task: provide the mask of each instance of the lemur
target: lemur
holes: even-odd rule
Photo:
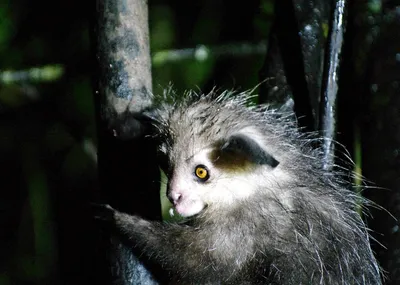
[[[182,222],[170,223],[149,221],[140,217],[120,212],[107,205],[103,208],[108,214],[108,221],[139,257],[159,266],[167,273],[172,284],[278,284],[282,285],[335,284],[357,284],[374,285],[381,284],[380,270],[370,247],[367,229],[356,209],[363,202],[358,195],[342,186],[340,175],[336,172],[323,170],[321,150],[312,146],[313,139],[301,133],[291,119],[280,112],[263,107],[248,107],[244,98],[247,94],[234,98],[224,93],[218,96],[211,94],[201,96],[191,95],[186,99],[170,104],[160,104],[151,115],[159,146],[161,166],[168,177],[167,195],[173,206],[174,212],[185,218]]]

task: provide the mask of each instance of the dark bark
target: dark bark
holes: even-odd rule
[[[399,284],[400,280],[400,245],[399,223],[396,219],[400,218],[399,171],[398,147],[400,142],[398,135],[400,119],[399,115],[400,103],[398,96],[400,94],[399,83],[400,73],[398,51],[400,47],[399,34],[400,23],[398,19],[396,9],[391,8],[389,2],[384,3],[381,12],[368,10],[366,1],[349,1],[349,12],[344,55],[345,61],[340,85],[339,104],[339,137],[341,142],[350,147],[357,139],[357,129],[361,135],[358,139],[362,149],[362,173],[370,187],[361,193],[380,208],[372,207],[368,208],[368,214],[364,215],[373,237],[371,241],[374,252],[387,277],[386,285]]]
[[[294,10],[297,19],[302,52],[305,78],[308,88],[309,93],[307,97],[311,105],[313,118],[313,129],[318,129],[319,124],[320,102],[323,69],[327,67],[324,64],[324,56],[325,52],[326,38],[324,35],[324,26],[329,26],[331,22],[330,15],[331,8],[330,1],[318,0],[310,1],[304,0],[302,1],[293,1]]]
[[[328,40],[328,44],[324,68],[324,74],[322,84],[321,104],[320,111],[319,129],[323,138],[323,145],[322,145],[324,157],[324,169],[332,169],[334,162],[334,153],[335,151],[334,142],[336,135],[336,110],[337,106],[336,101],[339,85],[339,79],[341,58],[344,42],[344,38],[345,28],[347,23],[346,19],[347,5],[345,0],[338,0],[335,4],[332,18],[330,22],[330,30]]]
[[[137,214],[148,219],[160,219],[159,184],[159,172],[155,156],[155,147],[143,137],[146,129],[144,124],[140,119],[140,113],[151,105],[152,100],[151,89],[151,77],[148,26],[147,0],[127,0],[113,1],[97,1],[96,13],[94,19],[93,47],[96,57],[94,79],[95,89],[95,97],[98,119],[98,161],[101,196],[110,204],[124,212]],[[153,284],[151,276],[130,250],[115,237],[110,237],[108,232],[103,232],[92,245],[93,253],[91,284]],[[97,237],[99,229],[91,234]]]
[[[334,9],[331,17],[331,5],[326,1],[295,1],[286,0],[282,1],[275,1],[275,21],[269,41],[269,45],[266,60],[260,72],[260,79],[266,81],[261,85],[260,103],[272,102],[278,105],[286,104],[292,98],[294,102],[294,110],[296,114],[301,128],[306,131],[312,131],[319,130],[324,139],[322,145],[324,152],[324,166],[328,168],[332,167],[334,155],[334,144],[336,129],[336,97],[338,92],[340,65],[346,21],[346,1],[342,0],[335,1]],[[328,27],[329,23],[329,35],[327,41],[324,35],[324,27]]]
[[[323,25],[327,23],[329,18],[329,5],[324,1],[296,1],[284,0],[275,2],[275,21],[270,35],[269,46],[265,63],[260,72],[260,80],[265,82],[262,86],[260,98],[261,103],[271,101],[280,104],[286,103],[291,97],[294,101],[294,109],[298,118],[300,127],[307,131],[317,130],[318,124],[319,110],[324,52],[324,46]]]
[[[290,102],[293,98],[292,90],[288,84],[285,72],[281,53],[279,48],[277,34],[276,22],[269,37],[268,48],[265,62],[259,73],[261,83],[260,88],[259,103],[262,104],[267,103],[274,104],[277,106],[284,106],[287,102],[291,109]]]
[[[365,177],[379,187],[368,189],[365,194],[370,199],[385,209],[371,209],[371,217],[368,221],[373,235],[381,245],[374,242],[374,248],[381,265],[387,272],[387,285],[400,284],[400,230],[399,226],[400,210],[400,111],[400,60],[399,56],[400,44],[400,21],[396,15],[397,11],[386,10],[386,14],[382,19],[390,21],[380,25],[381,35],[376,39],[374,48],[369,52],[368,58],[367,73],[360,85],[364,87],[360,96],[359,109],[363,110],[363,115],[360,120],[361,136],[363,144],[363,173]]]

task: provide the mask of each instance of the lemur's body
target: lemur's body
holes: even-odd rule
[[[191,217],[190,225],[182,224],[151,222],[113,210],[113,216],[118,232],[130,242],[134,250],[139,256],[159,265],[168,272],[173,282],[184,284],[305,284],[381,284],[379,270],[370,248],[367,231],[355,208],[358,197],[339,185],[336,175],[324,171],[317,151],[308,146],[309,140],[303,137],[285,117],[268,110],[246,108],[241,99],[235,100],[219,97],[205,96],[197,100],[189,100],[159,109],[156,126],[161,140],[160,149],[167,159],[164,169],[169,179],[168,196],[174,206],[176,212],[185,217]]]

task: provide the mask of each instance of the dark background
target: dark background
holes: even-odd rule
[[[79,276],[85,270],[86,252],[81,243],[84,225],[80,224],[81,214],[76,209],[77,201],[88,200],[97,191],[96,146],[96,134],[91,79],[90,19],[95,7],[94,1],[0,0],[0,284],[81,284]],[[338,140],[343,143],[372,187],[362,192],[369,198],[386,208],[396,217],[400,217],[400,158],[400,1],[368,0],[354,0],[349,18],[350,25],[344,77],[338,111]],[[172,83],[178,93],[188,89],[209,90],[213,87],[244,90],[252,88],[259,82],[258,73],[264,62],[269,31],[274,19],[274,2],[267,0],[251,1],[195,0],[189,1],[149,1],[150,37],[153,66],[153,91],[156,96]],[[400,284],[400,242],[397,221],[385,211],[370,209],[374,218],[367,219],[374,235],[387,249],[374,242],[374,248],[382,265],[388,272],[389,284]],[[209,56],[203,59],[184,55],[201,45],[209,51]],[[168,61],[168,51],[177,50],[177,58]]]

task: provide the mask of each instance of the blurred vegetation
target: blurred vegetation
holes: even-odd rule
[[[70,227],[62,226],[80,218],[79,213],[72,216],[65,216],[74,209],[76,201],[87,199],[96,189],[96,139],[91,79],[89,30],[89,16],[95,7],[94,1],[0,0],[0,175],[2,183],[0,198],[0,285],[15,284],[80,284],[78,274],[73,270],[75,260],[80,256],[74,246],[79,243],[79,230],[75,240],[64,241],[65,233]],[[153,93],[157,95],[171,83],[179,93],[187,89],[200,89],[206,92],[214,87],[245,90],[253,88],[258,82],[258,72],[264,62],[266,43],[273,18],[273,0],[265,0],[240,2],[217,0],[176,1],[155,0],[149,2],[150,34],[153,69]],[[366,9],[360,21],[371,19],[372,13],[380,13],[382,4],[380,0],[365,1]],[[369,22],[371,34],[367,38],[366,49],[372,44],[378,23]],[[58,248],[60,242],[72,244],[70,250]],[[366,58],[359,54],[359,69],[363,69]]]
[[[89,16],[95,7],[92,1],[73,1],[56,2],[48,0],[31,1],[27,0],[0,0],[0,144],[2,189],[0,199],[1,226],[0,263],[0,284],[54,284],[62,282],[79,284],[77,273],[71,272],[74,258],[79,259],[79,254],[74,256],[75,246],[79,241],[79,230],[77,229],[77,241],[70,240],[72,254],[58,246],[66,235],[68,219],[79,218],[79,212],[73,217],[67,217],[79,200],[83,200],[96,190],[96,139],[91,79],[89,30]],[[273,13],[272,1],[251,1],[244,7],[224,1],[150,1],[149,5],[151,48],[153,56],[153,72],[154,94],[159,93],[173,82],[174,89],[180,92],[192,88],[209,90],[213,87],[248,89],[258,83],[257,73],[263,61],[266,47],[265,43]],[[69,275],[78,281],[72,282],[59,277]],[[238,21],[237,16],[240,10],[242,15]]]

